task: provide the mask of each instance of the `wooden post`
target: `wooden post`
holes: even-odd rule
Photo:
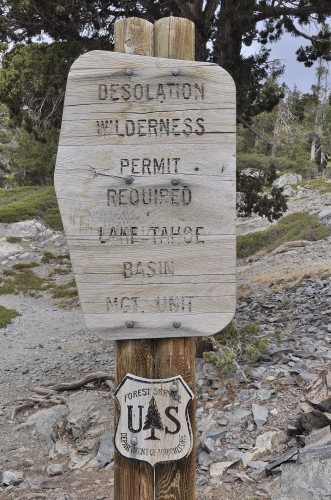
[[[115,451],[114,482],[114,500],[195,500],[195,402],[190,405],[189,413],[193,432],[193,450],[187,458],[178,462],[157,466],[155,472],[155,492],[154,488],[154,472],[152,467],[148,464],[127,459]],[[147,378],[164,378],[177,375],[181,375],[195,394],[195,338],[187,338],[144,340],[116,341],[116,386],[120,383],[127,373]],[[159,20],[155,25],[154,39],[155,49],[153,54],[153,25],[145,20],[136,18],[130,18],[119,21],[115,24],[115,51],[141,55],[153,55],[159,57],[194,60],[194,24],[187,19],[170,17]],[[115,411],[115,422],[118,415]]]
[[[151,466],[145,462],[140,462],[125,458],[115,451],[114,464],[114,500],[145,500],[154,499],[154,472]],[[117,386],[128,372],[142,377],[154,378],[153,341],[147,339],[141,340],[115,341],[116,368],[115,379]],[[143,19],[135,17],[116,21],[114,31],[115,43],[114,47],[116,52],[123,52],[138,55],[153,56],[153,24]],[[115,407],[115,425],[117,420],[117,411]]]
[[[192,427],[193,439],[193,449],[188,457],[180,461],[157,466],[155,474],[155,500],[195,500],[195,471],[196,461],[195,438],[195,400],[192,401],[189,410],[189,415]],[[164,378],[176,375],[181,375],[195,395],[195,375],[196,339],[190,338],[159,339],[155,341],[155,378]],[[195,60],[195,33],[194,24],[187,19],[172,17],[161,19],[154,24],[154,56],[158,57],[191,60]]]

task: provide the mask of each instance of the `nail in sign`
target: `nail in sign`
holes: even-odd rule
[[[120,412],[115,435],[115,446],[119,453],[125,457],[147,462],[154,467],[157,463],[177,461],[185,457],[192,451],[192,433],[187,411],[188,405],[193,398],[193,394],[181,376],[164,379],[146,379],[128,374],[114,393],[119,405]]]

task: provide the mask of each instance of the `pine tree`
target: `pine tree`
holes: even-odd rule
[[[150,401],[144,425],[143,430],[146,430],[151,429],[151,436],[145,439],[148,440],[158,440],[160,439],[155,436],[155,429],[163,430],[163,426],[159,411],[158,410],[154,396]]]

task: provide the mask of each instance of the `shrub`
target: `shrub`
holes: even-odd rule
[[[35,296],[35,292],[39,292],[47,290],[50,286],[49,282],[43,278],[36,275],[31,269],[27,268],[19,268],[21,269],[17,272],[11,270],[7,270],[8,272],[2,274],[6,277],[4,278],[0,278],[0,294],[17,294],[22,293],[28,295]]]
[[[261,250],[268,252],[272,251],[282,244],[288,241],[301,240],[299,239],[314,241],[326,238],[331,235],[331,229],[327,226],[319,222],[317,215],[312,215],[305,212],[298,212],[286,216],[282,218],[275,224],[264,230],[237,237],[237,253],[238,257],[243,258],[252,255]]]
[[[11,223],[36,218],[40,218],[54,230],[61,230],[63,229],[55,192],[53,187],[38,188],[34,187],[23,188],[5,189],[0,189],[0,222]]]
[[[13,309],[8,309],[1,305],[0,306],[0,328],[2,328],[8,325],[14,317],[21,315],[15,310]]]
[[[269,348],[269,339],[260,337],[260,327],[254,323],[250,322],[239,329],[232,321],[226,328],[213,337],[213,352],[204,352],[203,357],[206,361],[211,363],[219,368],[223,372],[235,371],[239,361],[256,362],[260,356],[267,353]]]

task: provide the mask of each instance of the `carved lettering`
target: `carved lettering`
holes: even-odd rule
[[[154,244],[183,244],[181,243],[190,244],[194,243],[197,244],[204,244],[204,240],[201,238],[204,233],[204,227],[192,227],[188,226],[182,227],[175,227],[173,226],[169,227],[165,226],[161,227],[157,226],[151,226],[148,233],[152,235]]]
[[[204,244],[205,242],[203,238],[205,234],[205,228],[201,226],[195,227],[187,226],[183,227],[177,226],[151,226],[147,228],[139,228],[136,226],[99,226],[99,240],[101,244],[128,245],[132,245],[142,243],[150,243],[154,245],[170,245],[193,244]]]
[[[138,309],[138,303],[139,297],[115,297],[113,298],[107,297],[106,301],[107,311],[109,313],[136,313]]]
[[[145,206],[152,205],[156,206],[161,205],[183,206],[191,204],[192,198],[192,194],[190,189],[186,185],[182,188],[132,188],[108,189],[107,194],[107,202],[108,206]]]
[[[157,311],[159,313],[171,312],[172,313],[192,313],[192,302],[194,298],[193,296],[170,296],[168,297],[157,297],[156,301]]]
[[[164,102],[185,99],[183,100],[203,101],[205,98],[205,90],[204,83],[189,83],[187,82],[183,83],[167,82],[169,83],[142,84],[138,83],[134,84],[127,83],[123,84],[99,84],[98,91],[98,95],[99,101],[111,101],[116,102],[137,101],[141,101],[145,102],[152,101]]]
[[[130,279],[134,277],[147,278],[152,278],[156,276],[161,276],[168,277],[174,275],[174,262],[159,262],[151,261],[144,263],[139,261],[134,263],[130,262],[123,262],[123,275],[125,279]]]
[[[194,119],[187,117],[183,119],[179,118],[142,119],[134,120],[129,119],[125,120],[114,119],[96,120],[97,133],[99,137],[110,136],[131,137],[135,136],[140,137],[185,136],[195,135],[200,136],[205,133],[205,129],[204,118],[201,117]]]
[[[131,174],[134,175],[143,175],[145,176],[161,174],[178,174],[178,164],[181,158],[122,158],[120,161],[120,173],[127,175]]]

